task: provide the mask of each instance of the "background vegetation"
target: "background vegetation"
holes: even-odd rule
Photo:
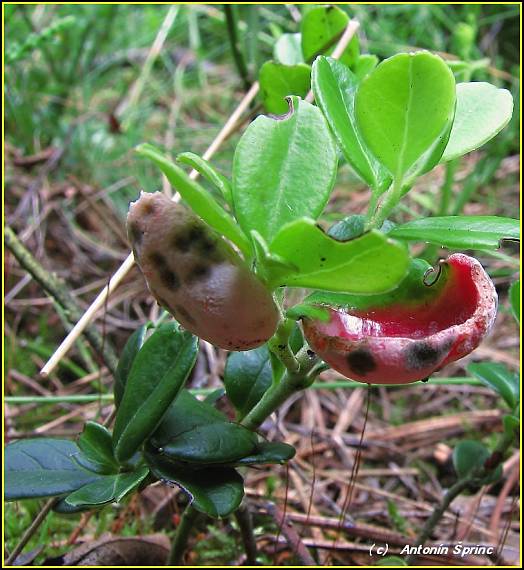
[[[85,309],[129,252],[123,224],[129,201],[142,189],[153,191],[163,184],[153,166],[133,154],[135,145],[149,141],[175,154],[187,150],[202,154],[235,108],[263,62],[270,58],[275,40],[284,32],[296,32],[307,5],[251,5],[230,7],[245,69],[233,58],[225,9],[220,5],[39,5],[5,5],[5,220],[45,268],[63,277],[80,307]],[[500,425],[501,404],[489,389],[461,383],[372,390],[360,470],[350,512],[355,521],[411,536],[453,479],[449,449],[464,436],[489,442]],[[277,530],[279,517],[266,512],[268,499],[289,514],[305,544],[319,546],[319,563],[368,564],[367,539],[342,532],[334,544],[332,526],[337,524],[364,420],[366,403],[364,389],[313,391],[280,413],[276,423],[267,422],[268,435],[278,431],[299,450],[287,474],[285,468],[252,472],[247,484],[256,508],[256,532],[265,563],[292,563],[296,554]],[[7,252],[5,263],[5,346],[6,396],[27,397],[24,403],[8,401],[6,407],[6,439],[47,435],[75,437],[81,421],[109,414],[112,378],[83,339],[47,380],[39,377],[37,372],[66,333],[64,315]],[[519,5],[350,5],[340,6],[359,21],[362,50],[383,58],[401,51],[423,48],[480,63],[472,77],[511,89],[518,103],[520,67]],[[398,220],[438,213],[442,186],[451,186],[455,213],[492,214],[519,217],[519,107],[510,125],[489,144],[462,160],[451,177],[442,166],[424,178],[396,214]],[[172,527],[179,511],[175,490],[158,486],[136,500],[89,515],[66,517],[51,513],[25,550],[37,562],[71,550],[74,544],[108,533],[130,536]],[[439,539],[481,543],[489,539],[504,545],[499,562],[514,563],[518,558],[517,484],[505,489],[504,482],[518,477],[518,450],[506,463],[506,480],[457,502],[439,529]],[[493,335],[477,352],[443,371],[446,377],[462,377],[469,361],[489,359],[518,370],[518,330],[508,311],[507,290],[519,270],[518,249],[509,244],[494,254],[480,258],[497,285],[502,306]],[[118,354],[130,332],[158,312],[135,268],[109,301],[97,327]],[[243,560],[235,521],[223,521],[219,533],[203,525],[190,561],[195,564],[232,564]],[[335,213],[361,213],[367,203],[367,191],[344,165],[325,219],[334,219]],[[38,502],[8,504],[5,515],[7,550],[12,549],[39,509]],[[190,387],[219,387],[225,356],[222,350],[201,353]],[[220,148],[212,161],[229,176],[233,150],[244,125],[263,109],[256,101],[239,128]],[[473,49],[464,49],[463,36],[466,24],[475,38]],[[41,397],[67,395],[69,401],[47,404]],[[328,371],[322,377],[330,382],[340,378]],[[99,396],[94,402],[81,399],[92,394]]]

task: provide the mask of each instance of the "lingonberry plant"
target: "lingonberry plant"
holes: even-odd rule
[[[455,250],[477,251],[498,249],[503,239],[519,240],[519,221],[492,216],[440,216],[394,224],[389,216],[420,176],[485,144],[507,124],[513,111],[510,92],[486,83],[457,83],[449,66],[439,57],[427,52],[397,54],[374,67],[373,57],[355,73],[358,50],[350,62],[320,55],[312,64],[312,84],[316,106],[295,95],[288,96],[288,112],[278,117],[260,116],[248,126],[236,148],[231,181],[194,153],[182,153],[175,163],[148,143],[137,148],[139,155],[153,161],[183,198],[184,205],[175,204],[160,193],[144,194],[130,206],[127,227],[135,258],[155,299],[176,320],[144,325],[131,336],[121,356],[114,387],[116,415],[113,431],[89,421],[77,442],[55,439],[22,440],[7,446],[6,499],[56,496],[55,510],[66,513],[102,507],[159,480],[181,487],[190,501],[177,533],[170,562],[177,563],[197,510],[212,517],[226,517],[238,508],[244,495],[242,469],[252,466],[287,462],[295,453],[287,443],[266,441],[257,431],[266,418],[293,394],[309,387],[321,371],[330,366],[348,378],[371,384],[401,384],[427,380],[433,372],[475,350],[493,325],[497,309],[497,293],[488,275],[475,258],[456,252],[432,267],[426,260],[411,257],[410,243],[424,242]],[[480,363],[470,371],[501,394],[510,408],[501,442],[491,451],[474,442],[463,442],[455,451],[455,464],[461,482],[457,492],[500,476],[500,463],[518,428],[519,384],[507,370]],[[196,360],[200,338],[231,352],[224,373],[224,391],[238,414],[233,422],[214,406],[222,391],[201,401],[184,388]],[[367,213],[350,215],[328,228],[318,222],[333,189],[339,153],[371,190]],[[309,49],[309,24],[305,18],[301,37],[302,59],[307,62],[318,48]],[[181,164],[193,166],[217,191],[210,192],[187,175]],[[311,289],[299,304],[288,304],[287,288]],[[262,68],[262,85],[272,67]],[[284,39],[298,48],[298,38]]]

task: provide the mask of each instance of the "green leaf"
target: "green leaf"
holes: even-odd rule
[[[271,385],[273,377],[269,350],[265,344],[259,348],[247,351],[229,353],[224,372],[224,383],[228,397],[237,410],[244,416],[258,403],[265,392]]]
[[[78,440],[78,446],[86,458],[91,462],[100,465],[101,469],[106,473],[113,473],[119,470],[119,466],[113,455],[112,438],[111,434],[107,428],[93,421],[86,421],[83,431]]]
[[[204,470],[196,471],[189,471],[166,460],[160,455],[146,452],[145,457],[154,475],[163,481],[175,484],[188,494],[194,508],[212,517],[219,518],[226,517],[238,508],[244,495],[243,480],[234,468],[214,467],[209,467]]]
[[[374,230],[356,239],[346,242],[340,242],[328,236],[311,220],[303,218],[283,227],[271,244],[270,248],[273,253],[293,263],[298,269],[294,272],[280,272],[272,276],[273,285],[283,285],[367,294],[384,292],[394,288],[404,277],[408,269],[409,257],[405,247],[388,239],[384,234]]]
[[[257,437],[255,433],[237,424],[229,422],[224,415],[207,402],[198,400],[184,389],[170,407],[159,427],[151,437],[149,449],[155,449],[167,460],[174,462],[184,462],[196,464],[230,463],[244,456],[251,454],[257,445]]]
[[[120,502],[127,494],[136,489],[149,473],[148,467],[143,466],[133,472],[123,473],[105,476],[91,483],[85,485],[69,495],[65,498],[65,502],[72,507],[95,506],[115,502]]]
[[[520,285],[520,280],[519,280],[511,284],[509,291],[510,306],[513,315],[518,324],[520,325],[520,302],[521,298]]]
[[[236,245],[248,259],[251,255],[251,247],[247,238],[233,219],[215,200],[212,195],[196,182],[191,179],[182,168],[172,162],[157,149],[148,143],[137,146],[136,151],[139,155],[151,159],[164,174],[172,185],[197,215],[205,222]]]
[[[115,374],[114,395],[115,406],[118,407],[122,398],[127,380],[133,361],[144,342],[147,329],[152,325],[149,323],[141,326],[131,335],[125,345],[120,358],[118,364]]]
[[[167,459],[171,461],[205,465],[212,464],[227,464],[249,455],[256,449],[257,437],[255,433],[238,424],[223,421],[199,426],[177,435],[162,446],[161,454]]]
[[[518,435],[520,428],[520,422],[519,418],[514,415],[508,415],[503,416],[503,421],[504,429],[505,433],[510,437],[515,437]]]
[[[76,459],[81,453],[76,444],[68,440],[43,438],[31,440],[20,440],[5,446],[5,500],[9,501],[22,499],[46,497],[60,495],[73,491],[84,485],[97,480],[102,476],[95,472],[96,466],[92,466],[93,470],[86,469],[89,463],[84,461],[82,466]]]
[[[412,180],[415,176],[427,171],[438,163],[447,144],[454,117],[456,97],[455,79],[450,69],[441,58],[425,51],[412,54],[398,54],[381,62],[360,84],[356,96],[355,107],[358,128],[369,149],[386,168],[397,182]]]
[[[392,238],[410,241],[422,241],[439,245],[445,247],[462,250],[467,249],[485,250],[496,249],[500,246],[500,241],[504,239],[515,240],[520,240],[520,224],[518,220],[495,216],[444,216],[419,219],[395,227],[387,234]]]
[[[301,45],[301,33],[285,33],[280,36],[274,46],[273,57],[277,62],[288,66],[292,66],[304,62]]]
[[[345,12],[336,6],[331,5],[329,6],[322,6],[313,8],[306,13],[302,19],[301,24],[301,40],[304,59],[307,63],[312,63],[316,56],[322,54],[328,55],[332,53],[337,43],[347,26],[349,18]],[[358,37],[355,33],[340,59],[345,65],[350,66],[354,64],[359,55],[359,44]]]
[[[438,281],[429,288],[425,283],[425,276],[431,265],[423,259],[411,259],[407,274],[401,282],[392,290],[385,293],[372,295],[360,295],[322,291],[315,291],[304,299],[304,305],[319,309],[318,305],[323,305],[348,309],[367,310],[371,308],[385,307],[395,305],[407,305],[412,304],[420,307],[430,302],[440,291],[445,284],[446,279],[442,274]]]
[[[393,567],[402,566],[408,566],[407,562],[402,558],[398,556],[388,556],[378,559],[374,564],[374,566],[389,566]]]
[[[510,121],[513,111],[513,99],[511,93],[505,89],[500,89],[491,84],[483,82],[457,83],[457,103],[455,117],[449,140],[441,160],[443,162],[455,159],[480,147],[497,135]]]
[[[133,362],[122,400],[116,416],[113,438],[114,455],[120,462],[129,460],[155,429],[184,384],[196,360],[198,349],[198,339],[186,331],[181,333],[176,323],[169,323],[158,328],[145,343]]]
[[[377,192],[383,192],[387,187],[391,179],[386,170],[368,149],[361,135],[358,130],[355,113],[355,96],[358,85],[358,78],[344,65],[338,61],[331,58],[318,57],[313,65],[312,76],[312,86],[316,101],[324,114],[346,160],[360,177]]]
[[[231,182],[208,161],[197,155],[191,152],[177,154],[177,161],[190,166],[199,173],[219,190],[227,204],[232,205],[232,197]]]
[[[481,469],[486,461],[491,455],[489,449],[485,447],[481,442],[466,440],[461,442],[454,448],[452,456],[454,468],[459,478],[462,479],[467,477],[477,470]]]
[[[468,372],[476,377],[485,385],[497,392],[504,400],[510,409],[514,409],[520,399],[520,386],[519,375],[508,369],[506,365],[500,363],[488,362],[472,363],[467,366]]]
[[[296,452],[295,448],[288,444],[281,442],[264,442],[257,444],[256,450],[252,455],[244,457],[236,462],[236,466],[246,466],[264,464],[283,464],[293,458]]]
[[[208,402],[199,400],[185,389],[183,389],[175,400],[170,406],[167,412],[164,416],[160,424],[150,439],[151,445],[157,449],[163,447],[172,439],[185,432],[192,430],[197,427],[214,423],[227,421],[226,416],[217,410]]]
[[[379,60],[376,55],[364,54],[359,56],[359,57],[353,66],[352,70],[358,81],[360,81],[374,69],[378,64]]]
[[[348,241],[360,237],[365,232],[366,216],[362,215],[352,215],[343,219],[336,223],[328,229],[327,234],[332,238],[338,241]]]
[[[276,119],[260,115],[246,130],[236,148],[233,169],[233,195],[235,214],[240,225],[249,236],[252,230],[257,230],[268,243],[283,225],[302,216],[318,217],[328,200],[336,175],[337,157],[334,142],[320,110],[316,107],[295,97],[291,97],[291,111],[287,118]]]
[[[311,77],[311,67],[305,64],[286,65],[267,60],[261,67],[259,76],[260,90],[261,96],[265,109],[270,113],[278,115],[284,115],[288,110],[287,96],[293,95],[304,97],[309,92]]]

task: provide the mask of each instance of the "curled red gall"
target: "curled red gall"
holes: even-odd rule
[[[389,305],[369,306],[364,310],[348,308],[328,308],[329,317],[327,321],[304,319],[305,336],[313,350],[334,369],[350,379],[373,384],[402,384],[423,380],[447,364],[457,360],[472,352],[489,332],[496,318],[497,306],[497,293],[491,280],[477,260],[462,254],[454,254],[440,264],[438,276],[429,286],[426,279],[419,286],[428,288],[429,292],[402,302],[398,300]]]

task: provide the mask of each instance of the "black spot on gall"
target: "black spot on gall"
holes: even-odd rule
[[[195,281],[200,280],[208,276],[210,272],[209,266],[203,263],[198,263],[193,266],[186,277],[185,282],[191,282]]]
[[[356,350],[349,353],[347,357],[347,362],[349,366],[352,371],[359,375],[364,376],[368,373],[376,369],[377,365],[373,356],[367,349],[361,349]]]
[[[131,222],[129,225],[129,236],[132,242],[133,243],[139,246],[141,243],[143,239],[143,234],[139,226],[136,222]]]
[[[408,369],[421,369],[434,366],[441,360],[443,354],[447,348],[443,346],[433,346],[426,342],[422,341],[423,342],[417,342],[409,346],[406,350],[405,358]]]

